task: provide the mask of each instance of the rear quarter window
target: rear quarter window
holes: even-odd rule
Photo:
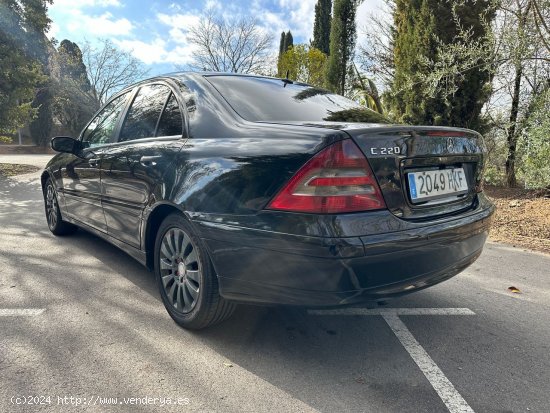
[[[174,136],[179,135],[180,137],[183,133],[183,127],[182,129],[183,120],[182,113],[175,95],[171,93],[160,119],[156,134],[156,136]]]

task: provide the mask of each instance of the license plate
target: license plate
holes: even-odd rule
[[[465,174],[463,168],[452,168],[454,169],[432,170],[424,171],[420,172],[408,173],[408,178],[410,195],[413,202],[429,200],[429,199],[442,198],[451,195],[458,195],[468,192],[468,187]]]

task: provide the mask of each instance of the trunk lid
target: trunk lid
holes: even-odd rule
[[[405,219],[424,220],[438,216],[456,214],[475,207],[477,200],[477,193],[480,189],[484,160],[485,149],[481,135],[476,132],[465,129],[442,127],[402,126],[377,126],[353,124],[348,124],[341,129],[350,135],[366,156],[377,179],[388,208],[397,216]]]

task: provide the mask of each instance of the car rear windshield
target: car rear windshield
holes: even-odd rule
[[[303,121],[307,122],[326,121],[374,123],[389,123],[387,119],[378,113],[363,106],[352,100],[330,92],[324,89],[300,83],[290,83],[280,79],[267,78],[248,76],[213,75],[205,77],[216,88],[238,114],[244,119],[255,122],[268,122]]]

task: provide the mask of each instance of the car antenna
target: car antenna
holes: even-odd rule
[[[289,79],[289,71],[288,69],[286,73],[286,77],[285,79],[281,79],[283,82],[284,83],[283,87],[287,87],[285,86],[290,83],[291,84],[293,84],[293,81]]]

